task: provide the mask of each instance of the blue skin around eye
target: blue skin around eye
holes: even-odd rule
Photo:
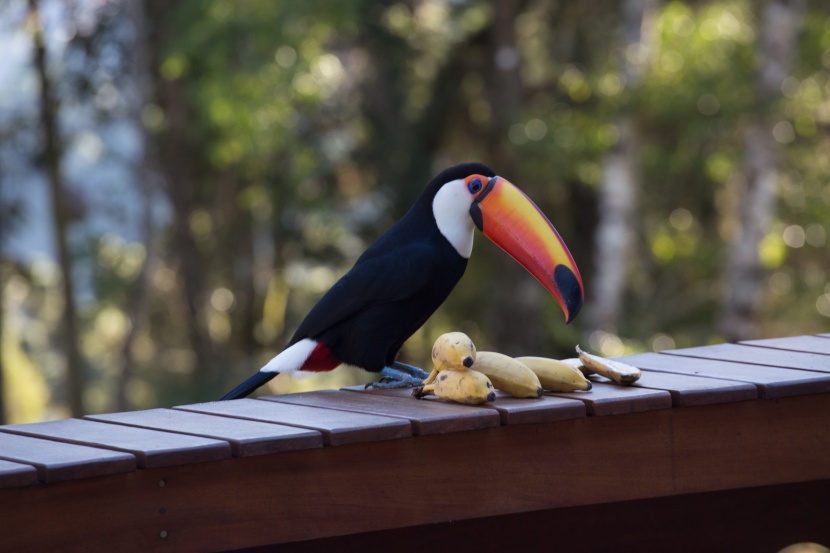
[[[468,188],[472,193],[476,193],[481,190],[482,186],[481,180],[475,179],[468,184]]]

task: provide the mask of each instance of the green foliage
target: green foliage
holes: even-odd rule
[[[131,407],[145,407],[211,399],[276,354],[315,300],[410,203],[430,176],[451,162],[483,160],[528,191],[565,237],[581,268],[589,296],[594,272],[618,268],[592,265],[593,235],[604,157],[620,145],[620,117],[633,121],[640,133],[636,264],[628,278],[623,319],[614,334],[593,332],[582,317],[566,328],[555,303],[544,298],[531,319],[509,321],[533,351],[512,352],[565,357],[582,336],[591,335],[594,348],[618,352],[687,346],[716,341],[726,244],[735,236],[744,131],[753,117],[769,118],[781,148],[778,210],[759,251],[769,279],[761,301],[763,335],[825,331],[830,311],[827,251],[830,215],[830,139],[830,12],[817,2],[806,12],[793,69],[775,99],[761,99],[756,95],[760,4],[746,0],[661,3],[650,21],[645,51],[621,47],[618,2],[522,2],[511,22],[518,65],[510,66],[511,53],[495,51],[496,5],[485,1],[284,2],[211,0],[178,2],[147,1],[154,97],[140,112],[158,159],[178,140],[189,144],[191,156],[175,159],[191,182],[168,182],[168,192],[191,187],[186,206],[175,206],[149,246],[90,233],[77,254],[90,263],[92,297],[83,313],[84,353],[94,377],[90,397],[94,410],[108,409],[131,325],[137,325],[128,350],[133,365],[127,388]],[[403,350],[406,360],[426,366],[431,340],[446,330],[463,329],[484,349],[498,349],[511,339],[494,331],[512,299],[536,283],[506,271],[504,254],[479,240],[467,273],[449,300]],[[46,340],[3,352],[8,365],[27,352],[60,398],[59,366]],[[24,304],[34,313],[53,308],[55,289],[32,277]],[[202,282],[189,305],[182,268],[191,253]],[[364,373],[341,371],[315,384],[333,387],[367,380]],[[146,295],[134,321],[127,307],[140,279],[146,278]],[[193,333],[206,337],[205,357],[217,367],[201,373]],[[186,227],[197,252],[185,252],[175,237],[177,225]],[[314,386],[277,379],[276,390]],[[129,50],[124,37],[113,32],[108,39]],[[55,319],[43,317],[47,336]],[[19,337],[24,346],[37,331]],[[6,303],[7,320],[15,308]]]

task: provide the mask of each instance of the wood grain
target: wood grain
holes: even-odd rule
[[[830,479],[814,482],[672,496],[567,508],[553,509],[466,520],[459,520],[285,544],[279,547],[280,553],[316,553],[322,551],[386,551],[393,542],[395,553],[423,553],[428,539],[430,553],[456,553],[460,551],[499,553],[506,551],[540,551],[540,544],[555,544],[555,550],[573,553],[670,551],[674,553],[733,553],[741,551],[779,551],[789,545],[809,540],[816,543],[830,543],[830,525],[826,524],[826,513],[830,512]],[[621,529],[619,524],[602,524],[597,521],[625,521],[633,518],[636,522]],[[238,553],[269,553],[275,549],[267,546],[262,548],[250,548]]]
[[[496,410],[499,414],[502,425],[516,424],[529,424],[586,417],[586,409],[584,403],[580,401],[562,398],[544,396],[540,398],[516,398],[502,392],[497,391],[496,401],[480,406]],[[445,404],[452,403],[433,396],[428,396],[420,400],[413,399],[411,389],[372,389],[366,390],[361,386],[345,387],[343,390],[366,394],[380,395],[399,398],[403,401],[431,401]]]
[[[590,417],[558,422],[495,427],[476,431],[428,435],[416,439],[390,440],[153,469],[45,487],[0,490],[0,521],[16,531],[4,534],[4,547],[12,551],[220,551],[460,520],[679,495],[830,479],[830,433],[817,431],[830,425],[830,394],[647,411],[623,416]],[[636,521],[622,528],[604,519],[594,521],[598,528],[610,528],[627,535],[646,523]],[[43,532],[43,519],[50,522],[49,532]],[[640,544],[649,542],[647,534],[640,534]]]
[[[260,397],[260,400],[295,405],[302,405],[362,413],[374,413],[407,420],[411,423],[413,435],[423,435],[481,429],[500,425],[500,415],[492,409],[475,406],[424,401],[368,394],[360,394],[339,390],[324,390],[324,391]]]
[[[661,372],[706,377],[750,383],[756,386],[759,398],[764,399],[830,392],[830,375],[805,371],[777,368],[739,363],[688,357],[663,355],[662,353],[645,353],[625,357],[626,362],[649,372]]]
[[[412,435],[411,425],[405,420],[372,414],[350,413],[334,410],[249,399],[233,400],[181,406],[176,409],[286,425],[314,430],[321,433],[325,445],[334,446],[363,442],[405,438]]]
[[[319,447],[323,446],[322,435],[317,431],[267,423],[170,409],[154,409],[150,410],[86,416],[88,420],[180,433],[227,441],[231,446],[234,456],[248,456]]]
[[[37,483],[38,480],[37,471],[33,465],[23,464],[2,460],[0,460],[0,488],[6,488],[20,486],[25,486]]]
[[[663,350],[661,354],[719,360],[755,365],[804,370],[826,373],[830,374],[830,357],[818,354],[761,348],[737,344],[719,344],[710,346],[703,346],[678,350]]]
[[[626,414],[659,409],[669,409],[672,405],[672,396],[665,390],[654,390],[630,386],[622,386],[597,382],[590,392],[579,392],[561,393],[546,392],[546,395],[580,400],[584,402],[589,415],[597,416]]]
[[[32,465],[36,470],[40,481],[46,483],[133,471],[136,467],[136,460],[134,455],[94,448],[74,445],[0,432],[0,459]],[[2,431],[8,427],[0,427]]]
[[[127,452],[134,455],[138,468],[144,468],[212,461],[231,457],[230,447],[227,442],[186,435],[182,435],[78,419],[66,419],[39,423],[3,426],[1,431],[81,445],[86,445]]]
[[[641,378],[632,386],[667,391],[672,395],[673,406],[682,407],[753,400],[758,398],[757,388],[752,384],[712,378],[682,374],[643,370]],[[611,380],[595,375],[591,375],[592,380],[609,384]],[[628,364],[632,364],[628,357],[619,357],[615,359]]]
[[[825,355],[830,355],[830,340],[819,336],[805,336],[800,336],[755,340],[741,341],[740,344],[744,345],[810,353]]]

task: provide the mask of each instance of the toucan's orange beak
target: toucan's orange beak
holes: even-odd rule
[[[475,199],[470,209],[471,217],[478,228],[490,239],[515,259],[541,282],[559,303],[565,314],[567,323],[574,319],[582,307],[584,291],[581,276],[567,247],[552,224],[527,195],[502,177],[492,177],[484,189]]]

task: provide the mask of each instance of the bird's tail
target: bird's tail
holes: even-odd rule
[[[222,401],[244,398],[261,386],[271,380],[279,374],[278,372],[266,371],[259,371],[251,376],[221,398]]]
[[[306,338],[300,340],[288,347],[273,358],[259,371],[244,381],[220,400],[226,400],[243,398],[281,373],[292,373],[302,369],[306,363],[320,348],[321,344],[314,340]],[[328,353],[328,349],[323,346],[324,358]],[[328,367],[327,371],[335,367]]]

